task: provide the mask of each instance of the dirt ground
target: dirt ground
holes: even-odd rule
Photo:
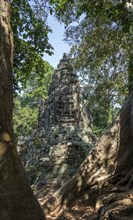
[[[58,209],[54,210],[50,215],[45,216],[45,220],[96,220],[101,219],[101,214],[103,215],[104,214],[101,209],[99,214],[94,208],[95,206],[96,208],[94,193],[93,191],[92,197],[92,201],[89,193],[89,196],[87,190],[86,190],[83,195],[82,195],[74,200],[70,205],[69,209],[65,210],[65,212],[61,213]],[[116,188],[111,188],[113,191],[111,195],[110,190],[104,197],[106,200],[106,197],[109,198],[108,196],[112,196],[116,195],[116,191],[118,192],[117,197],[110,197],[111,198],[117,198],[119,199],[109,200],[113,202],[108,206],[110,206],[111,214],[111,219],[109,216],[109,219],[126,220],[133,220],[133,192],[128,193],[128,190],[126,195],[126,189],[121,187],[120,188],[120,189],[115,187]],[[56,191],[61,187],[63,183],[57,179],[52,180],[46,182],[48,183],[38,186],[33,189],[37,198],[39,202],[42,207],[47,199]]]
[[[98,214],[91,205],[89,205],[87,197],[87,194],[82,196],[78,199],[75,199],[75,200],[70,206],[68,210],[61,214],[61,213],[56,210],[52,213],[51,214],[46,216],[46,219],[49,220],[88,220],[86,219],[92,220],[96,220]],[[62,183],[56,179],[49,181],[44,185],[39,185],[35,190],[34,188],[35,194],[41,206],[43,206],[43,205],[48,198],[58,189],[59,189]]]

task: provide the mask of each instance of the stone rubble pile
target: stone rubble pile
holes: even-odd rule
[[[77,76],[73,69],[70,59],[64,54],[53,76],[51,84],[49,89],[48,96],[48,100],[41,100],[39,105],[38,128],[32,134],[30,138],[29,137],[23,141],[23,138],[20,139],[18,143],[18,148],[20,155],[28,174],[30,178],[31,184],[35,183],[44,184],[46,180],[57,177],[63,179],[71,177],[85,158],[87,154],[90,150],[95,139],[91,132],[92,123],[91,116],[88,109],[83,102],[78,81]]]

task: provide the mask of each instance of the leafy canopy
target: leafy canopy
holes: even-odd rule
[[[49,28],[49,27],[47,23],[47,15],[48,17],[46,4],[42,4],[42,8],[38,8],[38,1],[36,0],[10,0],[11,6],[11,15],[12,27],[14,35],[14,71],[15,89],[18,85],[18,82],[21,83],[21,86],[25,84],[31,72],[32,68],[37,66],[37,62],[38,63],[38,67],[36,68],[39,68],[39,62],[40,64],[40,69],[41,67],[42,60],[41,57],[42,57],[44,52],[50,54],[48,55],[52,55],[53,51],[53,47],[50,45],[48,37],[48,33],[53,31]]]

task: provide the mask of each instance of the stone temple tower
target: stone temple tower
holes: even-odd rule
[[[68,124],[72,123],[72,124],[77,122],[79,110],[78,111],[79,98],[79,94],[78,81],[75,73],[74,72],[72,67],[70,61],[65,54],[64,55],[58,66],[57,70],[53,76],[53,82],[49,90],[49,97],[51,97],[51,102],[52,100],[51,107],[54,111],[50,113],[54,114],[52,119],[52,123],[59,124],[64,123]]]
[[[80,89],[77,76],[75,72],[71,63],[71,59],[68,58],[66,54],[64,54],[62,59],[61,59],[56,71],[54,72],[51,84],[49,88],[48,96],[47,100],[41,102],[40,107],[38,124],[39,128],[40,136],[45,138],[44,152],[52,163],[52,167],[51,167],[53,175],[71,175],[78,167],[85,158],[86,154],[90,149],[93,138],[91,134],[91,120],[88,113],[87,108],[84,104],[80,93]]]
[[[54,72],[51,85],[50,84],[48,95],[48,99],[42,102],[40,106],[39,118],[38,123],[39,127],[45,127],[45,129],[48,129],[54,126],[59,126],[64,125],[65,127],[76,126],[88,127],[88,131],[90,131],[91,127],[91,119],[89,113],[87,116],[87,108],[84,106],[80,92],[79,85],[76,73],[75,72],[71,63],[71,60],[64,54],[62,59],[61,59],[56,71]]]
[[[51,178],[67,178],[73,175],[85,158],[91,147],[94,141],[94,138],[91,132],[91,118],[88,110],[83,101],[82,97],[80,93],[80,89],[78,79],[76,74],[74,70],[70,59],[69,59],[65,53],[53,75],[48,94],[48,99],[40,101],[39,109],[38,124],[38,128],[27,143],[28,146],[26,155],[25,166],[29,175],[32,175],[33,183],[35,180],[44,181]],[[30,166],[30,171],[28,170]]]

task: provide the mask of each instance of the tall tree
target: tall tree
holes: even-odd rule
[[[14,145],[13,135],[12,128],[12,120],[13,98],[13,76],[12,72],[13,64],[13,35],[11,27],[10,14],[10,5],[8,0],[0,0],[0,64],[1,62],[0,69],[0,204],[0,219],[3,220],[25,220],[29,220],[33,219],[36,220],[40,219],[44,219],[43,213],[37,201],[33,195],[33,193],[29,185],[28,179],[19,159],[16,149]]]

